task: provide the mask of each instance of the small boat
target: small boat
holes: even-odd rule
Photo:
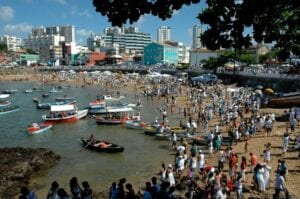
[[[107,107],[106,102],[103,100],[98,100],[97,98],[97,100],[90,102],[89,105],[88,110],[89,108],[89,113],[94,114],[99,114],[104,113],[107,111],[105,110]]]
[[[126,127],[130,129],[137,129],[141,130],[146,129],[144,128],[148,126],[148,125],[147,123],[139,121],[128,120],[124,122],[125,127]]]
[[[160,133],[159,128],[153,127],[146,127],[144,130],[144,132],[146,135],[155,136],[155,135]]]
[[[16,89],[8,89],[1,92],[4,94],[13,94],[19,90]]]
[[[24,91],[25,94],[32,93],[34,91],[30,89],[28,89]]]
[[[32,91],[33,90],[35,92],[40,92],[44,90],[43,88],[33,87]]]
[[[129,109],[127,108],[133,109],[129,107],[128,108],[128,103],[123,103],[125,104],[118,104],[110,106],[100,107],[101,106],[90,108],[89,109],[89,113],[92,114],[106,114],[110,112],[125,112]]]
[[[47,93],[45,93],[41,96],[44,98],[50,97],[49,96],[49,94]]]
[[[133,109],[128,107],[126,108],[118,109],[114,109],[108,110],[105,116],[103,117],[96,117],[96,120],[97,124],[121,124],[128,120],[133,120],[134,118],[134,116],[131,116],[133,112]]]
[[[107,101],[117,101],[125,98],[125,96],[119,96],[121,95],[116,96],[108,95],[102,95],[99,99]]]
[[[11,96],[8,94],[0,94],[0,108],[3,107],[5,107],[11,105],[11,102],[9,98]]]
[[[88,139],[81,138],[83,147],[86,148],[96,151],[103,152],[113,153],[118,152],[122,152],[124,151],[124,147],[116,144],[111,143],[107,141],[98,140],[92,141]]]
[[[37,109],[51,109],[49,108],[53,105],[62,105],[75,104],[76,102],[76,100],[72,100],[68,101],[59,101],[55,102],[43,103],[39,103],[36,105]]]
[[[48,92],[51,93],[58,93],[59,91],[57,89],[53,88]]]
[[[287,107],[300,106],[300,93],[295,93],[291,94],[285,94],[281,96],[271,96],[268,101],[268,106],[275,107]]]
[[[43,123],[32,123],[32,124],[28,126],[27,131],[30,134],[37,134],[45,131],[51,128],[52,128],[53,125],[51,123],[45,122],[41,122]]]
[[[33,102],[38,103],[41,101],[39,99],[35,97],[34,99],[33,97]]]
[[[19,106],[7,106],[5,107],[0,109],[0,115],[8,113],[15,112],[19,110]]]
[[[59,122],[74,122],[83,118],[87,116],[88,111],[87,109],[79,110],[77,108],[74,104],[69,104],[71,105],[53,105],[50,107],[50,111],[49,115],[42,115],[42,118],[44,121],[56,123]]]
[[[58,97],[54,99],[58,102],[74,101],[76,101],[76,97],[69,97],[63,96],[65,97]]]

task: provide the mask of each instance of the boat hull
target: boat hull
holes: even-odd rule
[[[37,129],[32,129],[28,128],[27,131],[30,135],[34,134],[38,134],[46,131],[51,128],[52,128],[53,125],[50,123],[41,123],[37,125],[41,128]]]
[[[74,115],[63,117],[51,117],[47,115],[43,115],[42,118],[45,121],[53,123],[70,122],[76,122],[76,121],[81,119],[87,116],[88,110],[86,109],[82,110],[80,110]]]
[[[272,97],[269,99],[268,106],[278,107],[287,108],[287,107],[300,106],[300,95],[293,95],[289,96],[275,97]]]
[[[7,106],[5,107],[0,109],[0,115],[9,113],[18,111],[19,109],[19,107],[17,106]]]
[[[82,143],[83,147],[88,149],[100,152],[115,153],[122,152],[124,151],[124,147],[114,144],[110,143],[106,141],[97,140],[95,143],[96,144],[89,144],[88,139],[81,138]],[[109,145],[111,146],[104,148],[94,145],[101,142],[103,142],[107,144],[111,144]]]

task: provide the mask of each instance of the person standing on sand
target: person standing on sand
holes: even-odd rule
[[[254,168],[255,168],[258,162],[257,156],[252,153],[250,153],[250,161],[251,165],[250,163],[251,169],[251,171],[254,172]]]
[[[289,135],[288,128],[286,128],[286,132],[284,133],[283,144],[283,150],[282,154],[284,157],[286,152],[287,152],[289,144]]]
[[[47,196],[47,199],[56,199],[58,198],[57,191],[59,187],[59,184],[55,181],[53,181],[51,185],[50,191],[49,189]]]
[[[70,185],[70,189],[72,196],[73,199],[80,199],[81,197],[81,191],[82,191],[79,185],[76,177],[72,177],[69,184]]]

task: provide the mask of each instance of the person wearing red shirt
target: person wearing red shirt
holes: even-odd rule
[[[251,168],[252,173],[253,171],[253,170],[257,164],[258,162],[257,156],[252,153],[250,153],[250,156],[251,160],[250,158]]]

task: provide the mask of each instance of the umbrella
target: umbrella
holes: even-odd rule
[[[261,90],[255,90],[255,94],[258,96],[262,96],[263,95]]]
[[[268,88],[263,91],[268,94],[273,94],[274,93],[273,89],[269,88]]]
[[[263,86],[262,85],[258,85],[257,84],[256,89],[261,89],[259,90],[263,89]]]

